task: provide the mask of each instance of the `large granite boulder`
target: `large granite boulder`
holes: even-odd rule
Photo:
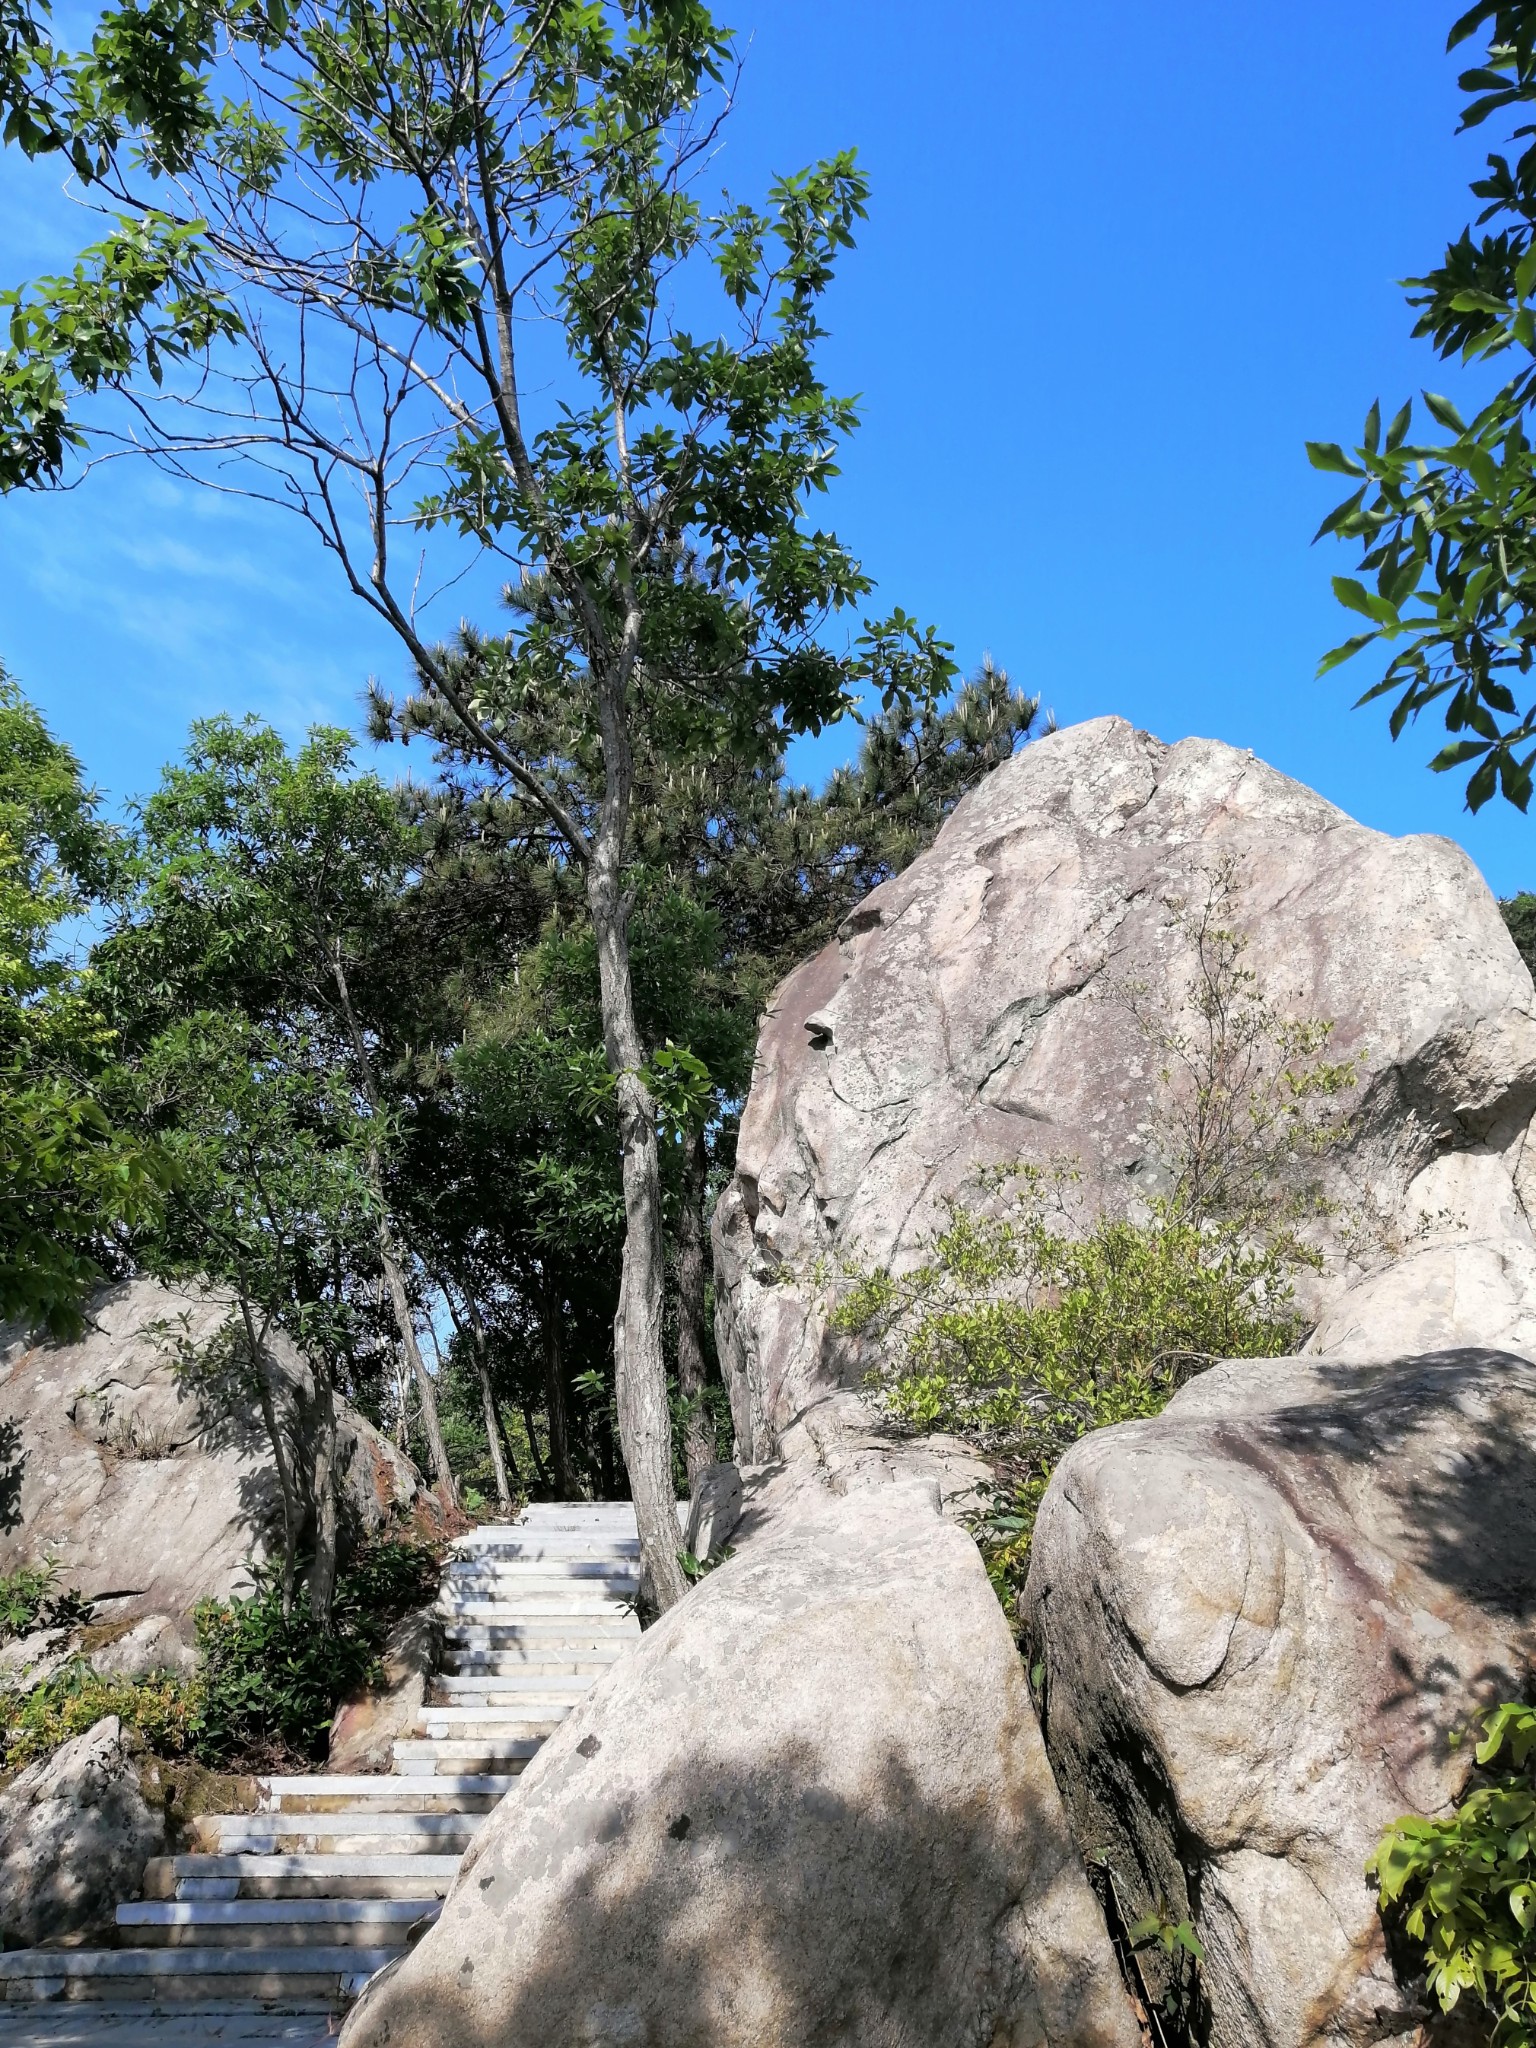
[[[201,1600],[249,1589],[249,1565],[281,1550],[282,1497],[257,1402],[206,1401],[197,1391],[195,1365],[230,1319],[231,1303],[217,1291],[169,1288],[141,1277],[106,1288],[91,1303],[82,1339],[61,1343],[29,1339],[14,1328],[0,1333],[0,1572],[52,1558],[62,1585],[77,1587],[97,1604],[96,1642],[115,1630],[117,1645],[101,1644],[101,1656],[116,1669],[146,1669],[179,1662],[175,1644],[190,1642],[192,1611]],[[346,1403],[341,1404],[338,1447],[344,1519],[356,1535],[376,1534],[400,1514],[439,1512],[412,1463]],[[286,1338],[274,1333],[268,1346],[277,1415],[291,1450],[300,1452],[313,1425],[314,1386],[308,1365]]]
[[[1049,1754],[1079,1843],[1105,1848],[1128,1911],[1189,1912],[1207,1955],[1200,1976],[1211,2048],[1294,2048],[1301,2042],[1352,2044],[1410,2035],[1423,2010],[1392,1973],[1364,1863],[1386,1824],[1403,1812],[1443,1813],[1463,1791],[1470,1753],[1450,1741],[1490,1701],[1521,1695],[1536,1654],[1536,1363],[1484,1349],[1357,1364],[1298,1358],[1217,1366],[1185,1388],[1160,1418],[1101,1431],[1076,1444],[1059,1466],[1038,1517],[1024,1605],[1034,1655],[1043,1667],[1043,1719]]]
[[[964,798],[928,852],[854,910],[834,943],[786,979],[764,1023],[732,1181],[718,1206],[715,1227],[718,1332],[743,1460],[776,1456],[787,1424],[830,1389],[856,1382],[862,1361],[825,1328],[825,1275],[843,1259],[902,1260],[979,1167],[1021,1161],[1078,1168],[1083,1211],[1133,1210],[1162,1184],[1154,1121],[1158,1067],[1128,991],[1188,1016],[1190,952],[1169,904],[1197,905],[1220,885],[1220,917],[1248,937],[1244,960],[1277,1013],[1332,1022],[1334,1055],[1356,1061],[1355,1133],[1324,1167],[1338,1222],[1318,1232],[1326,1265],[1305,1303],[1312,1315],[1402,1250],[1434,1250],[1440,1277],[1421,1290],[1416,1325],[1421,1342],[1502,1341],[1536,1295],[1536,1250],[1525,1208],[1536,1210],[1536,1163],[1523,1144],[1536,1097],[1536,1021],[1531,980],[1474,865],[1451,841],[1374,833],[1246,752],[1196,738],[1169,746],[1110,717],[1058,732],[1028,746]]]
[[[119,1902],[137,1894],[148,1860],[161,1848],[163,1823],[145,1801],[116,1716],[110,1716],[21,1772],[0,1791],[0,1937],[7,1946],[25,1946],[107,1927]]]
[[[841,1497],[804,1461],[767,1484],[756,1474],[735,1550],[591,1689],[484,1826],[432,1930],[370,1986],[342,2031],[350,2048],[807,2048],[1111,2048],[1134,2048],[1139,2039],[1097,1908],[1063,1819],[1010,1634],[970,1540],[939,1516],[937,1485],[865,1470]]]

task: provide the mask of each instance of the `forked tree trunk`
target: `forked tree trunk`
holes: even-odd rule
[[[706,1273],[703,1208],[707,1192],[708,1158],[703,1128],[689,1135],[685,1152],[677,1250],[678,1371],[679,1392],[685,1405],[684,1457],[690,1483],[716,1459],[716,1447],[704,1396],[706,1380]]]
[[[643,1074],[644,1052],[635,1017],[628,934],[631,901],[621,888],[620,865],[628,815],[631,767],[623,704],[605,687],[601,703],[607,795],[587,870],[588,898],[597,947],[606,1053],[616,1084],[626,1225],[615,1336],[616,1401],[621,1445],[635,1506],[641,1549],[641,1600],[661,1613],[685,1596],[672,1469],[671,1428],[663,1344],[664,1245],[659,1162],[653,1103]]]
[[[504,1508],[510,1508],[513,1496],[510,1480],[521,1485],[515,1459],[505,1435],[492,1383],[484,1322],[474,1295],[466,1285],[463,1289],[468,1325],[467,1333],[455,1307],[451,1291],[445,1286],[442,1290],[457,1331],[462,1336],[467,1335],[481,1392],[483,1416],[499,1503]]]
[[[541,1265],[539,1288],[541,1340],[543,1353],[550,1456],[556,1494],[562,1500],[575,1499],[578,1491],[570,1458],[568,1405],[566,1398],[560,1325],[561,1301],[546,1259]]]
[[[458,1496],[442,1434],[434,1384],[421,1353],[403,1277],[386,1220],[381,1214],[379,1229],[380,1258],[389,1290],[398,1335],[418,1391],[423,1431],[427,1441],[430,1471],[435,1490],[448,1506],[458,1506]]]
[[[378,1242],[381,1260],[400,1342],[418,1390],[434,1488],[449,1507],[458,1507],[458,1496],[441,1431],[434,1386],[419,1348],[409,1302],[385,1206],[382,1163],[376,1143],[369,1142],[367,1171],[379,1208]],[[345,1026],[357,1060],[363,1092],[376,1117],[382,1105],[367,1044],[351,1000],[340,942],[331,940],[329,963]]]

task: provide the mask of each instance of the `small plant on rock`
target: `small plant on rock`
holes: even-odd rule
[[[1532,2048],[1536,2040],[1536,1708],[1507,1702],[1484,1717],[1484,1736],[1475,1753],[1479,1781],[1449,1818],[1405,1816],[1392,1823],[1367,1865],[1384,1911],[1422,1958],[1428,1991],[1448,2013],[1465,1997],[1489,2015],[1493,2048]],[[1490,1769],[1502,1757],[1504,1769]]]
[[[77,1589],[57,1587],[58,1567],[54,1562],[36,1566],[21,1566],[8,1575],[0,1575],[0,1641],[16,1639],[40,1629],[73,1628],[89,1624],[94,1609]]]
[[[1154,1416],[1192,1375],[1216,1359],[1274,1356],[1292,1348],[1305,1327],[1294,1306],[1291,1276],[1301,1254],[1292,1243],[1254,1244],[1235,1223],[1196,1223],[1162,1202],[1147,1224],[1101,1218],[1083,1237],[1072,1236],[1052,1199],[1056,1178],[1026,1168],[990,1183],[1012,1188],[1000,1209],[951,1202],[946,1222],[923,1247],[922,1264],[903,1276],[882,1268],[860,1274],[832,1315],[835,1329],[863,1338],[875,1354],[868,1376],[895,1418],[915,1429],[952,1431],[975,1441],[995,1460],[1001,1477],[977,1530],[1000,1594],[1022,1583],[1035,1513],[1057,1460],[1089,1429]]]

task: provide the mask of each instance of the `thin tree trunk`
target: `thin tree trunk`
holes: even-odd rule
[[[314,1464],[315,1527],[314,1553],[308,1577],[312,1621],[318,1630],[330,1632],[338,1559],[338,1519],[335,1476],[337,1426],[334,1395],[328,1366],[315,1365],[316,1392],[316,1448]]]
[[[283,1521],[282,1610],[285,1618],[291,1614],[295,1582],[300,1515],[294,1482],[275,1406],[267,1357],[264,1347],[265,1328],[258,1336],[250,1303],[242,1288],[239,1299],[260,1410],[272,1450],[281,1493]]]
[[[685,1153],[677,1254],[678,1364],[679,1391],[685,1405],[684,1459],[691,1484],[701,1471],[716,1460],[716,1448],[704,1397],[706,1374],[706,1282],[703,1207],[707,1191],[708,1159],[703,1127],[689,1136]]]
[[[370,1141],[367,1162],[369,1178],[379,1205],[378,1237],[380,1257],[389,1291],[400,1343],[417,1386],[434,1487],[449,1507],[458,1507],[458,1496],[439,1423],[435,1390],[420,1351],[384,1197],[382,1163],[377,1145]],[[347,1032],[353,1046],[364,1094],[376,1117],[382,1106],[366,1042],[352,1004],[339,941],[332,941],[329,962]]]
[[[507,1441],[492,1386],[484,1322],[473,1294],[466,1285],[463,1290],[469,1326],[467,1333],[481,1391],[484,1422],[500,1506],[510,1509],[513,1497],[508,1470],[510,1465],[513,1480],[520,1481],[511,1447]],[[462,1337],[466,1333],[449,1290],[444,1286],[443,1293],[456,1329]]]
[[[539,1291],[541,1340],[545,1372],[546,1409],[549,1426],[550,1458],[557,1497],[562,1500],[575,1499],[578,1491],[570,1459],[568,1411],[564,1381],[563,1358],[559,1321],[561,1308],[559,1291],[554,1287],[546,1259],[541,1264]]]
[[[548,1471],[539,1449],[535,1419],[531,1403],[524,1398],[520,1404],[525,1423],[532,1460],[538,1484],[547,1490],[549,1486]]]
[[[644,1051],[635,1017],[628,931],[632,900],[620,885],[632,776],[632,761],[621,678],[609,674],[599,679],[599,710],[606,780],[604,801],[587,871],[588,898],[597,947],[606,1053],[616,1084],[626,1225],[615,1336],[616,1398],[621,1446],[635,1504],[641,1551],[641,1598],[656,1611],[666,1611],[685,1596],[672,1470],[671,1424],[663,1345],[664,1244],[659,1163],[653,1104],[643,1075]],[[631,639],[639,633],[633,607],[625,628]]]
[[[435,1387],[420,1350],[402,1274],[395,1254],[387,1219],[381,1211],[379,1229],[380,1257],[389,1290],[400,1340],[417,1387],[423,1430],[428,1446],[430,1471],[434,1487],[449,1506],[458,1506],[458,1497],[441,1429]]]

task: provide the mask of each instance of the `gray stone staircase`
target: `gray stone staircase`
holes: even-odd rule
[[[635,1639],[638,1548],[633,1508],[627,1503],[535,1505],[517,1523],[477,1527],[454,1544],[439,1596],[445,1651],[412,1735],[395,1743],[393,1773],[375,1776],[290,1775],[261,1778],[259,1812],[201,1819],[196,1851],[153,1861],[142,1897],[117,1908],[118,1945],[103,1949],[43,1948],[0,1954],[0,2044],[7,2048],[58,2048],[100,2041],[122,2048],[164,2048],[183,2042],[323,2041],[334,2028],[334,2017],[436,1914],[476,1829],[588,1686]]]

